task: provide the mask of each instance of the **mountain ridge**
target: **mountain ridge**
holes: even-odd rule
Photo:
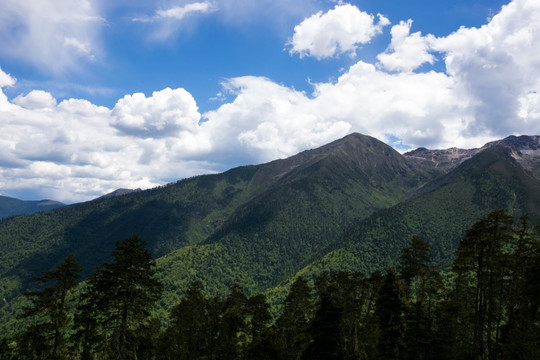
[[[7,218],[12,216],[29,214],[42,211],[51,210],[59,207],[66,206],[63,203],[52,200],[34,200],[28,201],[0,195],[0,219]]]
[[[170,307],[193,280],[201,280],[210,293],[219,294],[237,282],[250,294],[277,288],[296,275],[343,267],[353,267],[368,272],[377,267],[391,265],[399,251],[413,233],[420,235],[432,244],[435,259],[441,264],[447,264],[464,229],[491,208],[500,207],[511,209],[516,214],[539,212],[540,181],[532,175],[537,169],[536,137],[519,137],[492,143],[467,158],[457,150],[439,151],[439,157],[446,165],[436,165],[429,150],[421,150],[412,155],[402,155],[377,139],[359,134],[352,134],[319,148],[304,151],[291,157],[262,164],[238,167],[219,174],[197,176],[153,189],[98,199],[45,212],[0,221],[0,297],[15,298],[31,284],[31,276],[52,267],[69,253],[73,253],[81,262],[87,274],[98,264],[107,261],[116,241],[136,234],[146,240],[158,263],[158,275],[166,287],[162,305]],[[14,307],[0,307],[0,319],[6,319]],[[11,325],[0,325],[0,331]]]

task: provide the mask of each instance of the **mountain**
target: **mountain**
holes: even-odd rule
[[[518,137],[513,135],[503,139],[487,143],[482,148],[468,149],[463,149],[455,148],[430,150],[422,147],[412,151],[403,154],[405,158],[418,167],[430,172],[441,175],[446,173],[458,166],[464,161],[469,159],[481,151],[497,145],[510,149],[513,153],[513,158],[525,169],[533,174],[537,179],[540,179],[540,136],[520,136]]]
[[[50,200],[30,201],[26,201],[4,196],[0,196],[0,219],[7,218],[16,215],[29,214],[42,211],[49,210],[63,206],[65,205],[62,203]]]
[[[533,224],[540,223],[540,180],[533,175],[540,169],[530,167],[538,163],[538,153],[519,154],[527,151],[522,142],[516,143],[511,138],[489,144],[481,149],[474,155],[457,166],[453,170],[423,187],[415,196],[395,206],[379,211],[351,226],[340,239],[329,246],[321,257],[290,278],[300,275],[310,276],[324,270],[338,269],[361,270],[369,273],[374,270],[396,265],[401,249],[407,245],[413,235],[418,235],[431,245],[433,257],[436,263],[443,268],[451,264],[452,256],[465,232],[475,221],[493,210],[505,209],[517,219],[523,215],[528,215]]]
[[[301,241],[313,243],[314,251],[327,244],[327,239],[337,236],[341,230],[355,219],[369,215],[372,211],[392,205],[412,192],[424,179],[394,150],[376,139],[355,134],[320,148],[303,152],[293,157],[256,166],[239,167],[221,174],[199,176],[154,189],[67,206],[54,211],[5,220],[0,223],[0,249],[5,250],[0,253],[0,276],[13,276],[23,289],[32,275],[53,266],[68,253],[72,253],[82,262],[83,268],[91,272],[95,265],[107,260],[116,240],[137,234],[148,242],[150,250],[158,257],[184,247],[204,242],[215,243],[221,238],[232,239],[231,234],[238,234],[242,238],[264,233],[286,238],[295,233]],[[297,245],[296,250],[304,255],[305,247]],[[4,292],[1,296],[13,296],[13,290]],[[313,223],[321,229],[316,231],[309,228]]]
[[[143,191],[139,188],[135,189],[129,189],[121,188],[106,194],[98,198],[107,198],[121,196],[132,193]]]
[[[359,134],[352,134],[324,146],[265,164],[239,167],[220,174],[199,176],[146,191],[129,192],[121,196],[109,196],[44,212],[7,219],[0,222],[0,297],[8,299],[0,309],[0,332],[13,328],[13,315],[19,305],[20,292],[32,286],[32,276],[56,265],[69,253],[74,253],[88,275],[97,264],[108,261],[115,242],[135,234],[146,240],[157,261],[159,277],[166,290],[160,304],[163,315],[192,280],[202,280],[207,291],[214,294],[223,292],[236,281],[250,293],[265,291],[283,293],[283,285],[299,274],[314,274],[324,270],[344,268],[368,272],[394,264],[401,249],[415,233],[430,242],[438,265],[449,264],[462,233],[478,218],[492,209],[504,208],[513,211],[516,217],[527,212],[536,220],[540,205],[539,156],[537,151],[538,137],[510,137],[478,149],[418,150],[402,155],[377,139]]]

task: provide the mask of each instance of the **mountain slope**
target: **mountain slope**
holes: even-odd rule
[[[540,184],[535,175],[539,169],[535,137],[510,137],[475,150],[441,150],[435,162],[431,150],[418,150],[413,157],[401,155],[375,138],[353,134],[325,146],[262,165],[239,167],[220,174],[199,176],[155,189],[102,198],[49,211],[0,221],[0,297],[7,298],[7,304],[0,304],[0,332],[9,328],[12,315],[17,307],[19,293],[31,286],[31,276],[56,265],[69,253],[73,253],[88,273],[98,264],[107,261],[116,241],[136,234],[145,239],[158,261],[158,275],[165,285],[165,294],[160,303],[163,312],[174,303],[181,292],[194,280],[202,280],[208,292],[222,293],[236,281],[250,293],[267,290],[298,274],[313,274],[321,271],[341,268],[369,271],[394,264],[401,249],[415,233],[431,243],[436,261],[440,264],[448,263],[464,230],[481,216],[492,209],[507,208],[518,214],[529,213],[534,219],[540,212]]]
[[[348,229],[341,239],[327,248],[320,258],[300,271],[295,275],[305,275],[316,274],[323,270],[341,269],[360,270],[367,272],[396,265],[401,249],[407,245],[413,235],[418,235],[431,244],[432,252],[435,262],[441,266],[449,265],[459,242],[465,231],[478,219],[492,210],[506,209],[517,218],[525,214],[529,215],[534,224],[540,222],[540,182],[515,159],[515,149],[504,143],[491,145],[472,157],[444,176],[428,184],[420,190],[418,196],[390,208],[379,211]]]
[[[512,135],[500,140],[487,143],[482,148],[468,149],[461,149],[455,148],[431,150],[424,148],[420,148],[403,154],[406,159],[417,167],[435,175],[442,175],[452,170],[481,151],[497,145],[511,149],[513,158],[525,169],[538,179],[540,179],[540,136],[516,136]]]
[[[68,253],[73,253],[80,261],[87,272],[92,271],[95,265],[107,260],[116,240],[137,234],[148,242],[149,249],[158,257],[187,246],[203,242],[210,243],[248,242],[256,248],[271,239],[283,244],[292,244],[283,251],[293,253],[291,269],[337,237],[343,228],[354,219],[369,215],[372,211],[392,205],[398,199],[404,197],[423,180],[399,154],[378,140],[357,134],[353,134],[326,146],[299,154],[290,158],[261,165],[236,168],[221,174],[200,176],[163,187],[69,206],[53,211],[4,220],[0,224],[0,297],[11,297],[28,286],[31,276],[54,266]],[[304,246],[310,242],[315,250],[306,253]],[[5,279],[9,286],[1,284]]]
[[[42,211],[54,209],[65,205],[62,203],[50,200],[32,201],[26,201],[4,196],[0,196],[0,219],[6,218],[17,215],[29,214]]]
[[[207,287],[215,291],[223,291],[234,282],[241,283],[248,291],[257,292],[274,285],[310,261],[320,251],[338,238],[343,230],[354,221],[366,217],[374,211],[391,206],[407,196],[425,180],[402,156],[386,145],[374,139],[356,134],[322,148],[321,155],[313,158],[284,175],[264,192],[239,208],[220,229],[213,234],[202,245],[179,249],[159,260],[160,272],[170,288],[184,288],[194,279],[202,279]]]

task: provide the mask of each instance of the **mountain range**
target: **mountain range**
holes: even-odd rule
[[[15,198],[4,196],[0,196],[0,219],[7,218],[16,215],[29,214],[46,210],[50,210],[63,206],[65,204],[52,200],[28,201],[20,200]]]
[[[88,274],[99,264],[108,260],[116,241],[136,234],[146,240],[157,261],[157,275],[164,285],[165,292],[160,304],[163,313],[178,300],[181,293],[193,280],[201,280],[207,293],[220,294],[234,283],[240,284],[248,293],[265,292],[275,297],[283,296],[290,281],[299,275],[311,276],[326,270],[345,269],[369,272],[395,265],[400,251],[415,234],[430,242],[435,263],[443,267],[450,264],[455,250],[466,229],[480,217],[495,209],[506,209],[517,218],[527,213],[533,222],[540,222],[540,136],[511,136],[476,149],[429,150],[424,148],[401,154],[375,138],[355,133],[316,149],[308,150],[291,157],[259,165],[238,167],[220,174],[199,176],[145,191],[125,191],[84,203],[69,205],[53,210],[5,219],[0,222],[0,298],[6,299],[0,307],[0,331],[9,331],[17,326],[14,316],[19,306],[21,292],[33,286],[32,276],[55,266],[69,253],[74,254]]]

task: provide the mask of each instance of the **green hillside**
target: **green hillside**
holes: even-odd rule
[[[157,263],[157,276],[164,285],[164,292],[155,309],[163,319],[193,280],[201,280],[207,294],[223,294],[234,283],[240,284],[248,295],[266,291],[278,303],[286,293],[286,287],[298,274],[312,276],[328,270],[362,271],[368,274],[396,263],[400,251],[416,234],[430,243],[435,264],[446,266],[451,262],[458,243],[472,223],[493,209],[506,209],[516,217],[528,213],[536,223],[540,213],[540,181],[533,176],[537,157],[527,138],[508,138],[479,150],[460,152],[464,161],[455,160],[456,150],[439,151],[435,162],[429,150],[416,151],[416,160],[412,161],[376,139],[358,134],[353,134],[319,148],[306,151],[292,157],[256,166],[239,167],[220,174],[199,176],[150,190],[103,198],[50,211],[0,221],[0,298],[7,299],[0,306],[0,331],[10,331],[17,326],[14,317],[21,305],[19,294],[33,285],[31,277],[55,266],[71,252],[81,263],[84,277],[109,258],[116,241],[136,235],[145,240]],[[445,163],[446,174],[439,169],[440,160],[454,159]]]
[[[156,258],[163,257],[159,262],[162,275],[172,295],[184,289],[192,279],[206,280],[211,291],[221,291],[237,280],[250,291],[258,291],[276,284],[308,263],[312,257],[340,236],[347,226],[379,209],[391,206],[410,195],[414,189],[427,180],[426,176],[418,172],[398,153],[378,140],[358,134],[354,134],[317,149],[306,151],[290,158],[261,165],[236,168],[221,174],[200,176],[155,189],[73,205],[54,211],[13,218],[0,222],[0,261],[0,296],[10,301],[31,284],[31,276],[52,267],[71,252],[80,261],[85,273],[91,272],[97,264],[107,261],[116,240],[136,234],[147,241],[149,248]]]
[[[379,211],[349,228],[340,240],[330,245],[319,259],[310,264],[296,274],[310,276],[328,270],[359,270],[368,273],[374,270],[396,265],[400,250],[407,245],[413,235],[417,235],[430,244],[434,262],[443,268],[450,265],[455,251],[466,230],[479,218],[496,209],[506,209],[516,220],[526,213],[534,223],[540,222],[540,181],[525,170],[513,159],[511,149],[507,146],[501,145],[488,148],[466,161],[446,175],[437,179],[420,189],[418,196],[403,202],[393,207]]]
[[[222,227],[201,244],[180,249],[158,260],[159,273],[168,289],[185,289],[193,280],[202,280],[206,288],[214,293],[222,292],[235,282],[240,284],[250,293],[255,293],[277,284],[307,264],[322,250],[338,238],[347,227],[377,210],[391,206],[404,198],[425,179],[416,172],[403,157],[385,145],[371,138],[357,136],[341,141],[337,147],[293,170],[251,201],[240,207]]]

